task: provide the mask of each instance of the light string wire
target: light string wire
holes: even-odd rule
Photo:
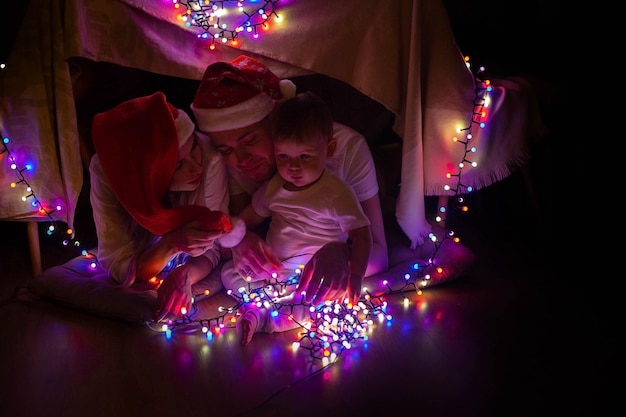
[[[352,348],[355,342],[368,340],[367,329],[371,328],[376,317],[381,322],[391,322],[392,316],[388,314],[386,296],[415,292],[418,296],[422,294],[421,288],[437,282],[424,272],[427,266],[434,265],[438,274],[444,270],[435,264],[435,256],[446,239],[458,240],[453,231],[448,230],[440,242],[433,233],[429,236],[435,247],[432,255],[427,263],[414,263],[410,271],[404,274],[405,283],[395,290],[387,281],[382,281],[386,289],[382,294],[374,295],[365,287],[356,307],[345,303],[327,302],[319,306],[307,305],[311,314],[311,320],[306,323],[294,322],[303,329],[292,347],[307,350],[311,359],[323,363],[320,368],[279,389],[260,403],[237,416],[241,416],[255,411],[292,387],[321,373],[336,363],[343,352]],[[146,322],[148,328],[165,333],[170,339],[174,330],[200,327],[209,342],[214,335],[234,326],[241,308],[263,298],[269,301],[269,306],[275,315],[282,314],[290,316],[297,304],[277,303],[274,297],[277,292],[282,293],[299,281],[299,270],[285,282],[271,281],[264,286],[253,288],[249,285],[247,290],[238,296],[233,296],[234,305],[218,308],[219,314],[208,318],[194,318],[197,312],[197,303],[192,303],[192,311],[166,323]],[[463,195],[472,191],[472,187],[461,182],[461,175],[466,164],[475,168],[476,164],[467,157],[477,150],[471,145],[474,127],[484,128],[487,119],[491,86],[489,80],[482,80],[478,77],[485,71],[483,66],[476,72],[474,109],[468,126],[459,130],[457,134],[466,133],[465,140],[456,137],[452,140],[464,146],[463,154],[456,173],[445,175],[449,179],[456,179],[456,184],[445,187],[456,196],[457,207],[463,213],[468,211]],[[24,174],[29,167],[19,165],[9,147],[9,138],[2,134],[2,147],[0,158],[5,154],[18,180],[10,184],[12,188],[23,184],[27,193],[23,201],[32,197],[34,206],[54,224],[53,213],[57,210],[47,210],[45,205],[37,196]],[[185,257],[178,257],[165,267],[162,276],[184,263]],[[82,254],[91,259],[91,268],[97,268],[97,260],[95,255],[83,249]],[[194,295],[194,300],[211,294],[207,292]],[[48,227],[48,234],[54,233],[55,227]],[[465,56],[466,65],[470,69],[469,58]],[[437,215],[435,220],[440,223],[443,218]],[[440,207],[439,212],[445,213],[446,207]],[[409,302],[405,295],[404,302]]]
[[[217,42],[231,46],[238,46],[239,34],[246,33],[254,39],[259,38],[259,29],[268,30],[270,19],[279,22],[283,19],[277,14],[276,5],[280,0],[267,0],[254,2],[242,0],[220,0],[216,1],[202,0],[172,0],[173,6],[178,11],[177,19],[183,23],[185,27],[197,27],[202,30],[196,37],[211,41],[209,48],[214,51]],[[246,11],[246,5],[250,5],[252,9]],[[228,24],[233,20],[238,20],[232,25]],[[255,6],[251,3],[261,3]]]
[[[303,323],[295,322],[303,331],[293,348],[301,347],[309,351],[312,357],[326,361],[335,361],[345,349],[350,349],[355,341],[368,338],[367,332],[374,322],[374,318],[390,321],[392,317],[387,311],[386,297],[395,294],[415,293],[420,296],[424,287],[437,282],[437,277],[426,272],[429,266],[433,266],[436,274],[445,274],[444,269],[435,262],[434,258],[446,239],[459,240],[452,230],[447,230],[441,241],[432,232],[429,237],[434,246],[433,254],[427,262],[415,262],[404,275],[404,282],[396,289],[385,279],[382,283],[385,288],[381,294],[374,294],[365,287],[357,305],[351,305],[345,301],[328,301],[317,306],[304,303],[280,303],[276,301],[286,288],[298,283],[300,271],[285,281],[266,281],[259,287],[250,286],[239,295],[230,293],[234,300],[234,305],[218,308],[219,314],[208,318],[194,318],[197,311],[195,302],[191,312],[186,312],[178,319],[165,322],[146,322],[151,329],[165,332],[170,338],[174,330],[199,326],[209,339],[227,327],[233,327],[242,307],[254,306],[268,308],[274,317],[281,315],[291,317],[295,306],[304,306],[310,310],[310,319]],[[461,182],[462,173],[466,166],[477,166],[468,156],[477,151],[472,145],[473,129],[477,126],[484,129],[488,113],[489,97],[492,88],[489,80],[480,80],[479,75],[485,70],[482,66],[475,75],[476,82],[474,107],[468,125],[456,132],[465,134],[464,140],[454,136],[453,141],[465,146],[456,174],[449,173],[446,177],[456,180],[454,185],[446,186],[456,197],[462,212],[468,212],[463,195],[472,191],[472,187]],[[48,210],[45,203],[38,198],[25,174],[29,167],[19,163],[11,151],[9,138],[3,135],[1,157],[6,154],[10,166],[18,179],[10,187],[24,186],[26,191],[23,201],[32,200],[31,204],[38,207],[40,213],[52,222],[48,230],[49,235],[55,231],[53,213],[57,210]],[[184,263],[184,257],[169,263],[160,276],[167,275],[168,271]],[[91,268],[97,268],[97,260],[95,255],[83,249],[82,254],[91,259]],[[195,300],[210,294],[202,293],[193,295]],[[466,63],[469,69],[469,58],[465,57]],[[404,296],[404,303],[409,300]]]
[[[266,398],[263,401],[252,407],[236,414],[235,417],[242,417],[256,411],[260,410],[263,406],[267,404],[273,399],[277,397],[281,394],[285,392],[296,385],[314,377],[324,372],[328,368],[334,365],[337,362],[329,362],[308,374],[300,378],[289,384],[282,387]]]
[[[474,190],[461,182],[461,174],[466,162],[475,168],[476,164],[467,159],[467,155],[477,151],[470,143],[472,138],[472,128],[476,126],[484,128],[488,113],[486,110],[489,106],[489,94],[492,90],[490,81],[478,78],[485,71],[483,66],[475,74],[475,93],[474,108],[471,119],[467,127],[458,131],[457,134],[467,132],[466,140],[460,140],[455,136],[452,140],[465,146],[461,161],[458,166],[458,170],[455,174],[447,173],[446,178],[456,178],[456,185],[446,187],[455,193],[458,206],[464,214],[468,209],[464,202],[463,193],[468,193]],[[259,404],[246,411],[237,415],[238,417],[257,410],[293,386],[308,379],[320,374],[329,367],[338,362],[336,360],[323,362],[323,366],[319,369],[278,390]],[[366,295],[385,306],[382,296],[387,296],[391,294],[402,293],[408,289],[414,289],[420,295],[421,291],[414,281],[409,282],[400,289],[394,290],[385,283],[389,291],[374,299],[366,290]],[[322,346],[313,335],[310,339],[311,345],[305,348],[309,349],[311,357],[319,359]],[[435,256],[441,245],[436,244],[434,239],[435,250],[431,260]],[[451,238],[455,235],[450,231],[446,234],[446,238]],[[470,69],[469,57],[465,57],[466,66]],[[438,210],[445,214],[446,208],[442,206]],[[442,217],[437,215],[435,220],[441,223]],[[403,302],[407,302],[406,296]]]
[[[33,168],[29,163],[20,163],[10,149],[10,139],[0,129],[0,135],[2,138],[2,148],[0,151],[0,162],[6,154],[7,163],[16,176],[16,180],[9,184],[10,188],[14,188],[23,187],[24,192],[20,198],[24,202],[26,202],[37,209],[37,212],[41,218],[47,218],[49,223],[46,229],[46,235],[53,236],[57,231],[57,226],[58,222],[53,216],[53,214],[62,210],[61,204],[51,208],[39,197],[29,181],[26,174]],[[81,255],[93,257],[95,262],[95,255],[85,248],[81,248],[81,243],[75,236],[74,230],[70,228],[66,228],[65,233],[68,237],[63,240],[63,246],[71,246],[78,247]],[[41,222],[38,218],[37,222]]]
[[[368,339],[367,333],[377,318],[378,322],[391,321],[393,317],[387,310],[388,305],[386,299],[389,295],[404,294],[403,302],[409,302],[407,294],[414,293],[418,296],[422,294],[422,288],[438,282],[436,274],[446,274],[444,268],[436,264],[435,257],[445,241],[449,239],[460,242],[454,231],[448,229],[440,241],[434,233],[428,235],[434,247],[433,253],[427,262],[416,262],[404,274],[404,281],[395,289],[387,279],[382,282],[385,289],[382,293],[374,294],[365,287],[357,304],[353,306],[346,301],[327,301],[317,306],[301,301],[297,303],[287,303],[277,301],[287,288],[297,284],[301,273],[300,269],[296,270],[294,275],[284,281],[272,280],[258,281],[264,284],[255,287],[250,284],[238,293],[227,291],[235,301],[233,305],[227,307],[219,306],[220,314],[212,318],[194,319],[192,314],[154,326],[154,322],[149,324],[151,328],[165,332],[169,338],[178,327],[188,328],[192,324],[197,322],[210,340],[211,327],[216,333],[232,326],[241,315],[240,310],[253,307],[267,309],[272,317],[285,316],[293,320],[302,330],[297,341],[292,344],[294,349],[302,348],[309,351],[311,356],[326,363],[335,361],[344,350],[352,348],[355,341]],[[492,89],[490,81],[479,77],[485,70],[481,66],[475,74],[475,95],[470,120],[466,126],[458,130],[452,140],[464,146],[456,173],[447,173],[446,178],[454,180],[452,185],[446,185],[445,189],[453,192],[460,212],[465,214],[469,210],[465,202],[464,195],[473,191],[473,187],[462,182],[462,173],[465,168],[478,166],[469,157],[477,151],[472,143],[474,128],[485,128]],[[310,316],[306,322],[296,322],[292,312],[297,306],[309,308]],[[434,267],[435,275],[427,272],[429,266]],[[466,65],[470,69],[469,58],[465,56]],[[439,211],[443,212],[447,209],[440,206]],[[438,215],[435,221],[442,221]],[[458,139],[462,133],[466,137]]]

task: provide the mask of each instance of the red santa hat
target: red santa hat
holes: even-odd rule
[[[241,55],[229,63],[217,62],[209,65],[206,69],[191,106],[199,128],[205,132],[215,132],[229,130],[248,126],[265,118],[275,107],[278,103],[294,96],[296,89],[295,84],[289,80],[281,80],[263,64],[245,55]]]
[[[94,116],[92,128],[92,138],[97,155],[113,191],[122,205],[140,225],[155,235],[163,235],[193,220],[198,220],[203,229],[230,232],[232,225],[229,218],[226,214],[197,205],[189,205],[170,208],[163,207],[164,196],[168,189],[178,160],[178,149],[189,139],[195,127],[187,114],[168,103],[165,96],[161,91],[148,96],[132,99],[122,103],[110,110]]]

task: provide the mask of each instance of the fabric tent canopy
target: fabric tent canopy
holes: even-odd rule
[[[401,184],[396,213],[399,224],[414,246],[422,242],[431,227],[425,217],[424,199],[425,195],[445,195],[445,173],[462,159],[464,149],[450,140],[457,128],[467,126],[474,108],[475,79],[455,41],[442,0],[401,0],[389,2],[354,0],[284,1],[277,3],[282,20],[256,40],[242,35],[238,48],[222,45],[210,51],[208,41],[197,38],[198,28],[184,26],[178,20],[171,0],[30,0],[25,20],[1,80],[0,127],[3,135],[10,138],[10,150],[16,160],[34,165],[27,179],[39,199],[51,207],[58,205],[65,209],[50,214],[54,219],[64,221],[71,227],[83,179],[72,82],[67,59],[77,57],[139,69],[165,75],[199,80],[207,65],[216,61],[229,61],[244,52],[269,65],[280,78],[319,73],[350,84],[367,96],[379,102],[396,115],[394,130],[403,140]],[[477,168],[464,172],[464,183],[479,189],[505,177],[528,158],[527,139],[537,131],[527,93],[514,82],[494,83],[490,125],[475,134]],[[6,163],[0,166],[0,219],[46,221],[36,206],[22,202],[23,190],[4,186],[16,178]]]

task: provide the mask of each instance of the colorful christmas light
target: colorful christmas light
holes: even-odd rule
[[[387,296],[394,294],[422,294],[422,289],[430,284],[432,276],[425,272],[432,266],[436,274],[446,273],[443,268],[435,264],[433,260],[444,241],[450,239],[459,242],[458,238],[452,230],[447,230],[441,241],[432,232],[429,237],[434,246],[433,254],[426,264],[414,263],[403,275],[402,286],[393,289],[386,280],[382,283],[386,290],[381,294],[372,294],[365,287],[357,305],[351,305],[344,300],[327,301],[320,305],[279,303],[275,300],[284,293],[284,289],[297,283],[301,270],[296,270],[293,276],[283,282],[276,281],[266,282],[263,286],[245,288],[238,294],[230,294],[233,298],[233,305],[219,308],[219,315],[208,318],[197,318],[195,304],[190,312],[184,311],[179,318],[161,322],[151,322],[146,324],[154,330],[162,332],[169,338],[180,328],[187,330],[191,327],[199,327],[209,342],[226,329],[234,327],[241,308],[247,305],[255,305],[271,309],[273,318],[282,315],[289,315],[297,305],[309,308],[310,317],[306,322],[298,323],[302,329],[292,348],[309,350],[310,355],[326,364],[336,361],[344,350],[351,349],[361,341],[368,339],[369,329],[377,322],[391,322],[393,317],[388,311]],[[446,178],[455,180],[444,188],[454,193],[460,213],[468,212],[468,207],[464,203],[464,195],[473,191],[472,187],[461,182],[463,169],[476,166],[469,156],[477,151],[472,144],[474,128],[484,128],[488,117],[491,87],[489,80],[480,80],[479,75],[485,71],[482,66],[476,74],[476,85],[474,107],[471,119],[466,127],[458,130],[452,140],[465,148],[456,173],[447,173]],[[13,188],[21,186],[26,190],[21,200],[39,208],[39,213],[50,220],[48,235],[57,231],[52,215],[60,206],[50,209],[37,196],[26,176],[30,166],[17,160],[11,152],[9,138],[3,135],[0,162],[4,155],[11,170],[15,172],[17,180],[9,185]],[[171,262],[159,276],[165,276],[168,271],[184,262],[184,257]],[[82,249],[81,254],[91,259],[93,269],[98,265],[94,254]],[[441,221],[441,213],[447,212],[444,206],[438,208],[437,221]],[[411,301],[405,296],[403,300],[405,304]],[[213,4],[226,2],[203,2]],[[469,69],[469,58],[465,60]],[[76,240],[74,246],[81,246]],[[73,235],[73,231],[68,230],[68,234]],[[63,244],[69,244],[69,240],[65,240]],[[196,297],[209,294],[197,294]],[[466,135],[459,140],[461,134]]]
[[[198,38],[210,40],[210,49],[215,49],[216,43],[227,44],[234,47],[238,45],[239,34],[246,34],[255,39],[259,38],[260,29],[267,31],[270,26],[270,19],[279,22],[281,19],[276,10],[277,0],[221,0],[217,1],[201,0],[172,0],[174,6],[179,12],[177,19],[186,27],[196,27],[201,29]]]

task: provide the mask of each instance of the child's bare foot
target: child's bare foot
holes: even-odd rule
[[[237,320],[236,325],[238,335],[240,340],[240,344],[243,346],[247,345],[252,339],[253,336],[256,331],[258,320],[256,316],[251,310],[247,311]]]

